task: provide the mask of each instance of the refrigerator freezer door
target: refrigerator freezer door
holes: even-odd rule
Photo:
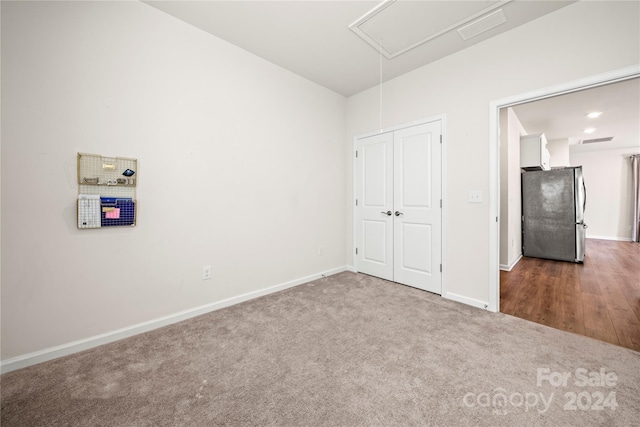
[[[576,240],[575,177],[573,168],[546,171],[538,171],[522,172],[523,230],[523,255],[527,256],[576,262]]]

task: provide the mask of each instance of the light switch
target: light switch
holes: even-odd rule
[[[482,203],[483,199],[482,196],[482,192],[479,190],[470,190],[469,193],[468,198],[468,202],[471,203]]]

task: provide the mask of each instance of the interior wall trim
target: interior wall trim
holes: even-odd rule
[[[459,294],[448,292],[444,293],[443,291],[442,297],[447,299],[485,310],[487,310],[489,306],[488,301],[483,301],[467,297]]]
[[[346,265],[266,288],[250,292],[165,316],[116,330],[42,350],[8,359],[0,362],[0,370],[2,374],[76,353],[156,329],[214,311],[277,292],[345,271],[352,271]]]
[[[508,265],[502,264],[499,265],[501,271],[511,271],[523,257],[522,252],[516,259],[509,264]]]
[[[613,241],[619,241],[630,242],[633,240],[629,237],[625,237],[607,236],[590,236],[592,235],[585,237],[588,239],[608,240]]]

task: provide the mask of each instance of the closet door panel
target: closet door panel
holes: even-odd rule
[[[358,197],[358,205],[356,209],[356,263],[358,271],[389,280],[393,280],[393,217],[390,213],[393,206],[393,134],[389,133],[362,139],[357,142],[356,147],[358,154],[356,161],[356,193]]]
[[[441,275],[440,271],[441,251],[441,215],[440,200],[441,196],[440,171],[441,148],[440,143],[441,128],[440,121],[403,129],[394,133],[394,281],[437,293],[441,293]]]

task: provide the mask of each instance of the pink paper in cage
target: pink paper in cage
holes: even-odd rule
[[[120,217],[120,208],[114,208],[113,210],[106,212],[105,213],[105,218],[108,219],[119,219]]]

